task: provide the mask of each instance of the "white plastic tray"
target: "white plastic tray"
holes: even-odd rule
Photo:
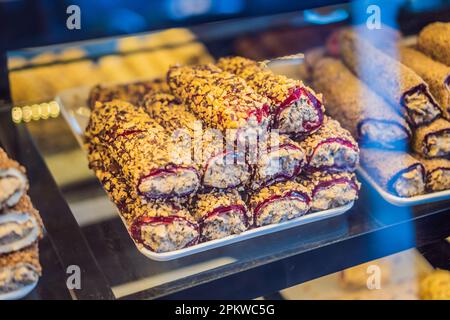
[[[392,194],[386,191],[377,183],[373,180],[365,170],[360,165],[357,170],[360,175],[388,202],[394,205],[403,207],[406,206],[410,206],[450,199],[450,190],[447,190],[420,195],[412,197],[400,197]]]
[[[289,221],[278,224],[266,226],[249,230],[237,235],[230,236],[220,239],[206,242],[187,248],[165,253],[156,253],[142,247],[142,246],[135,243],[139,251],[150,259],[158,261],[167,261],[191,255],[208,250],[228,245],[234,243],[295,227],[309,223],[333,217],[345,213],[353,206],[353,202],[341,207],[319,212],[315,212]],[[88,123],[89,117],[89,113],[86,104],[89,88],[85,87],[68,89],[60,93],[55,99],[60,105],[62,114],[71,128],[83,150],[83,136],[84,130]]]
[[[14,291],[4,294],[0,294],[0,300],[18,300],[24,297],[30,293],[36,286],[38,282],[38,281],[35,282],[22,288],[18,290]]]
[[[344,206],[323,211],[311,213],[282,223],[269,225],[252,229],[249,230],[237,235],[233,235],[219,239],[205,242],[186,248],[164,253],[156,253],[143,247],[135,242],[136,246],[140,252],[152,260],[161,261],[167,261],[188,256],[205,251],[242,241],[292,228],[317,221],[329,218],[343,214],[353,207],[354,201]],[[122,220],[126,226],[124,219],[122,217]]]

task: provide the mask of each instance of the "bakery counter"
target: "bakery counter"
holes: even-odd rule
[[[137,250],[114,207],[98,182],[88,168],[85,155],[62,117],[47,120],[33,121],[26,124],[13,124],[9,110],[3,110],[0,115],[1,141],[7,151],[27,168],[31,184],[30,195],[41,214],[47,231],[42,246],[41,261],[44,267],[44,275],[37,289],[31,294],[29,298],[52,298],[44,295],[57,285],[65,289],[67,277],[71,274],[65,272],[69,266],[79,266],[81,273],[81,287],[66,291],[72,298],[87,299],[224,298],[255,298],[368,261],[414,247],[422,247],[443,239],[450,234],[449,200],[407,208],[399,208],[387,203],[362,180],[361,197],[349,211],[343,215],[207,251],[171,261],[160,262],[151,260]],[[46,273],[45,266],[54,265],[57,259],[60,272]],[[57,134],[51,134],[50,126],[58,128]]]

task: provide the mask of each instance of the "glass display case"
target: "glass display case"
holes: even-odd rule
[[[175,64],[193,65],[213,62],[223,56],[238,55],[261,61],[273,61],[272,70],[298,80],[308,78],[305,60],[284,62],[275,58],[310,52],[314,48],[326,46],[333,32],[349,25],[364,23],[369,15],[366,1],[309,1],[296,6],[280,0],[278,5],[251,1],[218,1],[216,5],[209,1],[164,1],[165,5],[150,7],[136,1],[107,9],[79,0],[80,8],[87,18],[79,31],[60,30],[64,21],[42,8],[37,11],[48,13],[37,22],[36,36],[12,40],[4,49],[1,61],[8,68],[2,74],[0,105],[0,143],[10,156],[26,166],[30,184],[30,196],[41,214],[46,232],[39,246],[43,276],[28,299],[253,299],[257,298],[274,299],[364,299],[369,297],[345,290],[337,284],[344,276],[341,270],[388,256],[389,272],[394,279],[385,295],[372,295],[376,299],[419,298],[418,287],[413,285],[435,269],[450,269],[450,245],[445,239],[450,236],[450,198],[401,206],[388,201],[358,173],[362,185],[359,198],[346,213],[169,261],[153,261],[138,251],[112,202],[89,167],[82,135],[91,111],[87,103],[89,91],[95,84],[117,84],[165,76],[169,66]],[[450,1],[441,0],[424,3],[416,1],[379,2],[383,24],[401,31],[407,42],[425,26],[434,21],[450,21]],[[81,271],[81,286],[71,286],[68,280],[74,265]],[[95,10],[107,10],[103,21],[93,24]],[[19,0],[16,6],[4,7],[2,14],[23,9]],[[410,294],[395,294],[397,284]],[[61,9],[66,7],[65,1],[60,1]],[[408,276],[400,277],[404,269]]]

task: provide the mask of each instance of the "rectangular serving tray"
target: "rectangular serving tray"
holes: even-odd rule
[[[344,206],[323,211],[311,213],[282,223],[265,226],[248,230],[238,235],[232,235],[221,239],[213,240],[175,251],[163,253],[156,253],[141,246],[135,243],[139,251],[147,257],[156,261],[167,261],[187,256],[228,245],[253,238],[262,236],[314,222],[326,219],[340,215],[352,208],[353,202]],[[83,136],[84,130],[88,123],[89,117],[89,109],[86,104],[89,88],[85,87],[68,89],[60,93],[55,99],[59,103],[62,114],[75,136],[82,149],[85,150],[83,143]],[[120,214],[119,215],[127,228],[125,221],[124,221]]]
[[[436,202],[438,201],[450,199],[450,190],[446,190],[442,191],[425,194],[412,197],[400,197],[386,191],[376,182],[372,179],[365,169],[360,166],[356,169],[360,176],[368,183],[388,202],[394,205],[403,207],[408,206],[419,205],[425,203]]]

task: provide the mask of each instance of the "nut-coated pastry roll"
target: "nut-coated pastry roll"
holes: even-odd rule
[[[259,94],[268,98],[271,106],[270,110],[272,117],[273,123],[272,127],[279,130],[280,133],[285,134],[292,135],[296,137],[306,135],[316,130],[322,125],[324,108],[320,97],[316,95],[312,89],[305,86],[301,81],[290,79],[282,75],[277,75],[268,69],[263,67],[255,61],[240,57],[230,57],[228,58],[221,58],[218,63],[219,67],[227,71],[235,74],[242,78]]]
[[[94,108],[96,102],[106,102],[114,100],[121,100],[126,101],[134,105],[140,105],[144,96],[151,92],[168,92],[169,88],[163,79],[155,79],[153,80],[141,81],[115,85],[97,85],[92,88],[89,94],[88,105],[91,109]]]
[[[21,250],[6,254],[0,256],[0,295],[10,293],[37,282],[41,274],[41,267],[39,261],[37,243]]]
[[[439,119],[426,126],[418,128],[415,132],[413,140],[412,147],[416,153],[427,158],[444,157],[450,157],[450,122],[443,119]]]
[[[103,104],[98,103],[92,112],[89,124],[86,130],[86,137],[92,144],[102,144],[119,165],[123,174],[131,186],[135,187],[138,193],[150,199],[171,198],[187,196],[198,189],[200,183],[197,171],[190,163],[186,163],[185,159],[173,158],[173,151],[174,145],[166,134],[163,128],[156,122],[143,110],[123,101],[115,100]]]
[[[419,49],[434,59],[450,67],[450,22],[436,22],[430,24],[423,28],[418,37],[418,45]]]
[[[262,226],[276,223],[280,223],[291,219],[299,217],[307,213],[310,208],[311,190],[307,187],[299,183],[292,181],[285,181],[263,188],[251,195],[249,204],[253,217],[253,222],[255,226]]]
[[[157,121],[168,133],[177,146],[176,150],[180,157],[186,157],[193,160],[201,176],[202,185],[206,187],[217,188],[231,188],[246,185],[250,178],[250,169],[248,164],[246,163],[244,154],[239,154],[235,148],[226,148],[223,137],[220,131],[203,128],[201,123],[194,114],[186,110],[184,106],[176,101],[175,97],[169,94],[150,94],[145,97],[145,109],[153,119]]]
[[[200,233],[198,224],[185,208],[178,204],[170,202],[152,201],[145,203],[142,200],[136,193],[134,189],[129,187],[125,178],[121,175],[120,168],[114,160],[110,158],[104,150],[91,145],[89,149],[89,156],[90,166],[94,171],[111,200],[115,203],[128,226],[129,231],[135,242],[144,247],[155,252],[166,252],[184,248],[196,244],[198,241]]]
[[[33,206],[30,199],[27,195],[24,195],[14,207],[6,210],[0,214],[0,255],[22,249],[37,241],[42,235],[42,222],[38,212]]]
[[[361,148],[361,164],[369,175],[384,189],[388,192],[401,197],[412,197],[423,193],[425,189],[425,170],[422,163],[407,153],[398,151],[387,151],[365,148]]]
[[[423,78],[428,85],[432,94],[441,108],[442,113],[445,118],[450,120],[450,66],[438,62],[433,60],[429,57],[419,51],[412,48],[404,47],[399,48],[399,57],[401,62],[416,72],[419,76]]]
[[[288,137],[284,135],[280,135],[273,132],[267,136],[267,139],[260,140],[258,156],[253,166],[253,177],[251,187],[254,190],[274,183],[292,179],[298,175],[306,164],[306,157],[305,152],[302,148],[299,143],[292,140]]]
[[[450,160],[441,158],[431,159],[426,159],[420,156],[419,159],[425,167],[426,173],[426,188],[431,192],[440,191],[450,189]]]
[[[9,158],[7,154],[0,148],[0,210],[10,207],[12,207],[16,205],[28,189],[28,183],[27,179],[25,175],[25,169],[21,166],[15,161]]]
[[[269,111],[269,103],[267,99],[259,95],[243,80],[231,73],[222,70],[211,64],[206,65],[188,66],[175,66],[170,68],[167,77],[170,88],[176,97],[182,101],[195,115],[209,127],[218,129],[224,132],[228,129],[236,129],[239,137],[251,139],[262,130],[268,127],[270,122]]]
[[[319,61],[314,69],[313,76],[313,81],[315,88],[321,92],[327,98],[327,113],[335,119],[355,137],[361,145],[381,147],[387,149],[393,149],[406,146],[409,142],[411,135],[411,130],[405,120],[386,103],[384,99],[379,96],[371,90],[353,74],[347,68],[341,61],[333,58],[326,58]],[[337,83],[342,84],[337,87]]]
[[[357,200],[360,187],[360,183],[358,182],[354,173],[346,173],[348,172],[338,173],[315,172],[304,177],[299,177],[298,181],[308,186],[311,190],[311,211],[320,211],[342,206],[351,202]]]
[[[298,143],[305,151],[307,159],[307,169],[310,171],[329,171],[333,172],[344,171],[354,171],[359,161],[359,148],[357,143],[348,131],[342,128],[337,121],[329,117],[325,117],[323,126],[316,132]]]
[[[431,94],[427,85],[420,76],[419,76],[411,69],[389,56],[355,33],[350,31],[344,31],[340,33],[340,49],[341,57],[346,65],[361,79],[394,106],[399,107],[410,125],[415,127],[427,124],[441,116],[441,111],[435,100]]]
[[[192,212],[199,224],[201,229],[201,241],[207,241],[222,238],[231,235],[240,233],[248,229],[251,222],[251,217],[245,204],[236,190],[231,190],[227,191],[213,191],[209,193],[199,194],[195,198]]]

